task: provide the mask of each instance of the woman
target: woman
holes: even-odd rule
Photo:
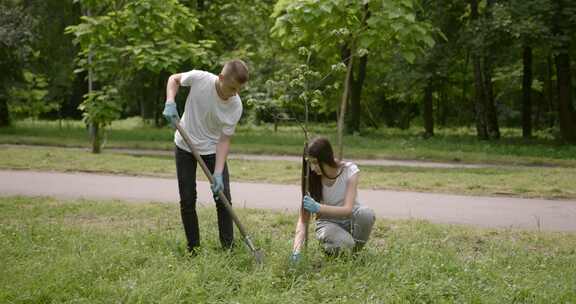
[[[308,163],[309,185],[310,194],[306,196],[305,183],[305,165],[303,169],[302,187],[304,196],[303,205],[298,221],[291,260],[297,262],[300,258],[300,253],[306,237],[306,227],[310,218],[310,214],[316,214],[316,236],[325,252],[330,255],[338,254],[344,251],[354,252],[361,249],[367,241],[371,232],[375,219],[374,212],[357,201],[357,188],[359,176],[359,169],[353,162],[335,161],[330,142],[325,138],[320,137],[314,139],[309,143],[307,157],[304,161]]]

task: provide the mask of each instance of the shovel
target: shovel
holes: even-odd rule
[[[239,230],[243,238],[245,243],[248,247],[255,259],[258,264],[262,264],[264,256],[263,252],[255,247],[250,237],[241,223],[239,219],[233,210],[231,205],[228,199],[225,195],[221,189],[218,194],[221,201],[232,218],[234,222]],[[211,184],[213,184],[214,180],[213,176],[203,160],[198,153],[194,150],[192,142],[188,134],[183,128],[180,123],[181,122],[176,122],[175,126],[178,131],[181,135],[188,146],[191,152],[202,169]]]

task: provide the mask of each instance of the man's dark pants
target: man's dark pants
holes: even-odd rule
[[[188,250],[192,251],[200,245],[200,240],[198,220],[196,209],[197,194],[196,187],[196,174],[197,162],[192,153],[176,147],[175,152],[176,165],[180,198],[180,203],[181,215],[188,244]],[[220,241],[223,248],[228,249],[232,247],[233,243],[233,223],[232,218],[218,197],[216,204]],[[231,203],[229,179],[229,172],[226,162],[223,173],[224,193]],[[200,155],[209,169],[213,174],[216,160],[216,154],[211,154],[207,155]]]

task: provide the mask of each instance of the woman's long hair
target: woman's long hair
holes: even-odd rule
[[[306,156],[312,157],[317,159],[321,171],[324,176],[327,176],[322,167],[321,164],[325,164],[336,169],[339,163],[334,158],[333,150],[329,140],[323,137],[317,137],[311,140],[303,154],[303,160],[301,184],[302,188],[302,196],[306,195],[306,168],[308,169],[309,183],[309,189],[310,195],[318,202],[323,201],[322,192],[321,176],[311,170],[311,166],[306,164]]]

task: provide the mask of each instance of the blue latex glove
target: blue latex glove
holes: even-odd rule
[[[291,254],[290,259],[290,263],[293,264],[297,264],[301,259],[301,254],[299,252],[295,252]]]
[[[173,127],[175,127],[176,123],[180,120],[179,116],[175,102],[169,102],[171,101],[165,103],[165,107],[162,114],[163,114]]]
[[[220,191],[224,189],[223,178],[222,173],[214,173],[213,178],[214,178],[214,182],[211,186],[211,189],[213,193],[213,196],[215,200],[218,199],[218,195]]]
[[[318,213],[320,209],[320,204],[316,202],[313,198],[307,195],[303,197],[303,207],[308,211],[312,213]]]

